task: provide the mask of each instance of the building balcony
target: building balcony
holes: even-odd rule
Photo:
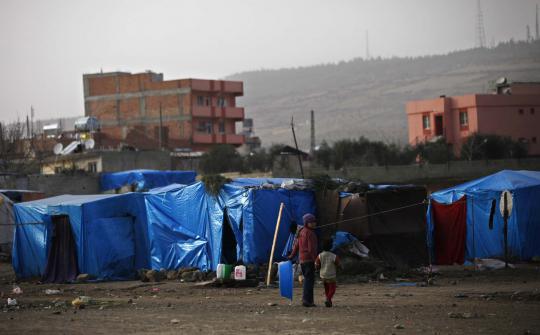
[[[243,135],[233,134],[214,134],[198,133],[194,133],[192,137],[193,144],[222,144],[241,145],[245,143],[245,139]]]
[[[222,118],[240,120],[244,119],[244,107],[221,107],[199,106],[192,106],[192,117],[199,118]]]
[[[243,82],[239,81],[234,81],[212,80],[191,79],[191,89],[195,91],[219,92],[235,94],[236,95],[243,95]]]

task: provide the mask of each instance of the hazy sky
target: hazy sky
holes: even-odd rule
[[[473,47],[475,43],[476,0],[470,0],[240,0],[209,0],[175,1],[155,0],[135,1],[95,0],[88,1],[66,0],[0,0],[0,121],[24,119],[32,104],[37,118],[83,115],[82,73],[124,70],[137,73],[148,69],[164,73],[165,80],[188,77],[217,78],[237,72],[256,69],[302,66],[346,60],[365,55],[365,31],[369,30],[369,46],[372,55],[385,57],[436,54]],[[513,39],[525,39],[526,23],[534,34],[535,0],[482,0],[484,23],[488,43]]]

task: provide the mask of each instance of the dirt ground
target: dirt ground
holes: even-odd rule
[[[447,268],[435,278],[433,287],[409,286],[391,281],[360,283],[339,283],[334,308],[325,308],[323,302],[323,288],[319,282],[316,287],[316,308],[303,308],[299,302],[302,289],[295,289],[295,298],[292,304],[280,297],[277,288],[198,288],[192,284],[169,281],[157,283],[144,283],[137,281],[56,285],[45,285],[28,282],[18,283],[24,292],[16,296],[12,293],[14,277],[10,264],[0,263],[0,289],[1,295],[0,334],[64,334],[130,334],[134,333],[207,334],[270,333],[291,334],[470,334],[476,333],[509,334],[540,334],[540,268],[529,264],[518,269],[481,272]],[[72,299],[82,295],[92,297],[91,304],[77,311],[71,304]],[[19,307],[6,307],[7,297],[16,297]],[[46,295],[45,289],[60,289],[60,295]]]

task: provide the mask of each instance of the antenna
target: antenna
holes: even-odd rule
[[[61,154],[61,153],[63,149],[63,147],[62,143],[58,143],[54,146],[53,151],[55,155],[57,155]]]
[[[369,44],[369,39],[368,30],[366,30],[366,57],[365,55],[366,60],[369,60],[370,59]]]
[[[312,109],[310,113],[311,115],[311,134],[310,153],[313,154],[315,150],[315,121],[314,112]]]
[[[95,143],[94,139],[88,139],[88,140],[84,142],[84,146],[86,150],[91,150],[95,147]]]
[[[476,30],[476,47],[479,48],[485,48],[485,39],[486,41],[485,32],[483,18],[483,14],[480,0],[477,0],[477,9]]]
[[[535,34],[536,40],[540,39],[540,34],[538,27],[538,4],[536,4],[536,36]]]

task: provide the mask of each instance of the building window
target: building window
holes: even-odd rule
[[[519,109],[518,111],[519,115],[523,115],[524,113],[523,109]]]
[[[211,97],[205,97],[205,105],[207,106],[211,106]]]
[[[430,129],[430,116],[428,115],[423,115],[422,118],[423,129]]]
[[[535,109],[533,108],[530,109],[530,114],[533,115],[534,115],[535,111]]]
[[[218,97],[217,102],[217,106],[220,107],[226,107],[226,101],[225,97],[220,97],[222,96]]]
[[[459,118],[460,126],[468,126],[468,112],[466,111],[460,111],[459,116]]]
[[[219,124],[219,133],[221,134],[225,134],[225,123],[224,121],[220,121]]]
[[[197,96],[197,105],[199,106],[203,106],[204,104],[204,97],[202,96]]]
[[[97,162],[89,162],[88,165],[88,169],[87,167],[88,172],[93,173],[97,173]]]
[[[210,121],[199,121],[197,127],[197,131],[209,134],[212,134],[212,122]]]

